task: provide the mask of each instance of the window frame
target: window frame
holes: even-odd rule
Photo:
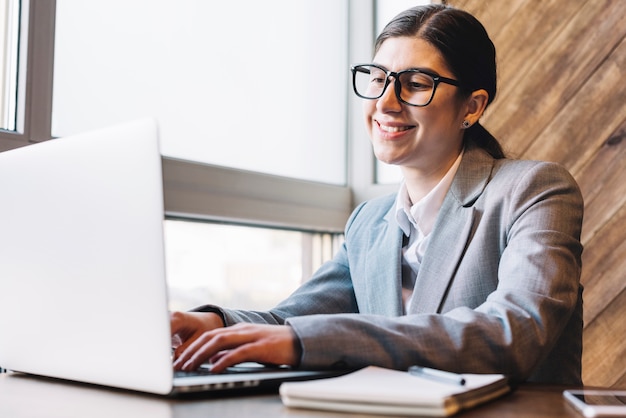
[[[334,233],[341,233],[348,217],[355,205],[367,199],[396,190],[397,185],[378,185],[375,178],[376,164],[363,122],[360,99],[349,93],[346,141],[347,151],[347,184],[343,186],[332,185],[164,157],[163,164],[165,212],[170,217],[213,221]],[[55,21],[56,0],[22,0],[22,10],[28,13],[27,54],[23,124],[22,132],[0,131],[0,151],[6,150],[50,139],[51,133]],[[348,44],[348,60],[345,71],[349,71],[349,65],[359,57],[370,56],[375,33],[375,0],[349,0]]]
[[[52,103],[52,86],[54,47],[54,35],[56,0],[22,0],[21,5],[22,15],[21,22],[27,21],[27,27],[20,29],[20,44],[24,45],[25,40],[27,47],[26,51],[20,51],[20,61],[25,57],[25,62],[20,62],[20,67],[18,84],[24,89],[22,114],[15,131],[0,130],[0,152],[50,139]]]

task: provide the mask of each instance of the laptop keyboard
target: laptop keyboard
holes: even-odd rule
[[[242,363],[238,365],[229,367],[224,371],[219,374],[233,374],[265,372],[276,372],[288,370],[289,366],[267,366],[257,363]],[[213,375],[210,365],[203,365],[195,371],[188,372],[184,371],[174,371],[174,377],[179,377],[202,376]]]

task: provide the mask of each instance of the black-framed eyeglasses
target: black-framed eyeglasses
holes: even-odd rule
[[[431,72],[419,69],[409,69],[397,72],[389,71],[382,67],[375,64],[359,64],[351,67],[353,78],[353,89],[357,96],[366,99],[376,99],[381,98],[390,82],[392,76],[394,81],[394,88],[397,99],[401,102],[413,106],[423,107],[428,105],[432,100],[439,83],[444,83],[459,87],[460,83],[456,80],[444,77]]]

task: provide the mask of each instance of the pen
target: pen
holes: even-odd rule
[[[462,375],[450,372],[443,371],[425,367],[415,366],[411,366],[408,370],[409,374],[446,383],[458,385],[464,386],[466,382]]]

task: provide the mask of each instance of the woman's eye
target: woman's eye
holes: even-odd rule
[[[418,74],[420,75],[414,75],[410,78],[408,77],[404,79],[402,84],[404,89],[411,91],[419,91],[428,90],[432,89],[433,84],[433,80],[424,75]]]
[[[415,90],[420,89],[427,88],[427,86],[421,83],[415,82],[410,82],[412,83],[408,83],[408,87]]]

